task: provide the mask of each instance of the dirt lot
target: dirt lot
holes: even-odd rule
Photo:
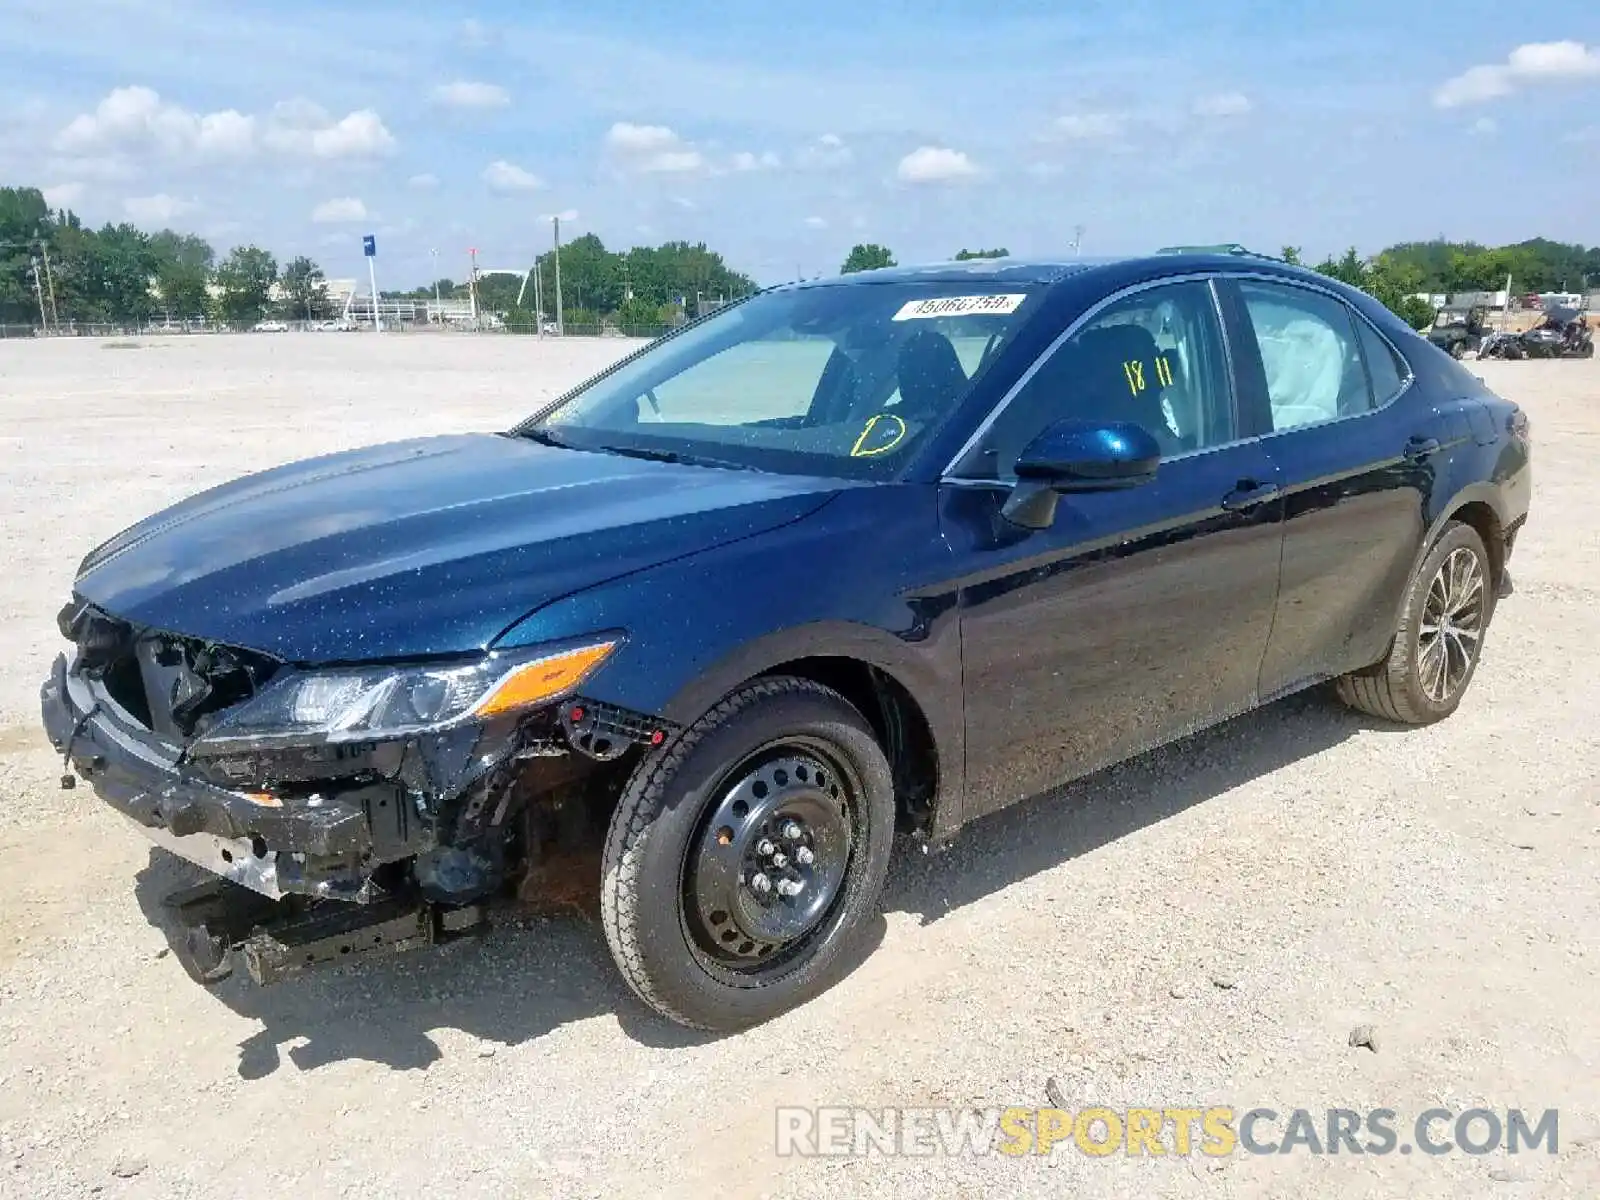
[[[836,989],[803,1010],[737,1039],[702,1039],[652,1018],[613,973],[598,928],[579,919],[533,919],[479,941],[261,992],[233,982],[212,993],[189,983],[146,917],[177,874],[85,788],[63,793],[36,722],[35,689],[57,647],[52,622],[83,552],[139,515],[217,480],[294,457],[403,434],[502,426],[623,348],[619,343],[538,344],[530,339],[264,335],[109,345],[0,344],[5,466],[0,509],[0,1194],[21,1196],[404,1195],[855,1195],[1102,1194],[1131,1196],[1600,1195],[1600,887],[1600,505],[1600,363],[1486,363],[1475,368],[1530,411],[1537,445],[1534,515],[1513,563],[1518,594],[1501,606],[1476,683],[1457,717],[1425,732],[1402,732],[1350,715],[1319,694],[1293,699],[969,830],[947,856],[897,860],[876,953]],[[1050,1078],[1068,1105],[1396,1109],[1401,1131],[1425,1108],[1560,1109],[1560,1154],[1091,1158],[1071,1148],[1028,1159],[779,1159],[773,1150],[776,1105],[1046,1106]],[[1346,1044],[1361,1023],[1376,1026],[1377,1052]]]

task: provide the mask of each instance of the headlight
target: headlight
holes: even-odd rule
[[[439,729],[466,720],[493,716],[545,703],[571,691],[612,653],[622,639],[611,637],[553,651],[548,648],[496,653],[463,665],[377,666],[288,673],[270,682],[260,693],[229,711],[199,739],[199,747],[234,749],[311,742],[365,741]]]

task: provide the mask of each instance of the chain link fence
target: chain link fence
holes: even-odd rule
[[[272,330],[237,328],[200,323],[150,324],[81,323],[71,322],[46,331],[38,325],[18,324],[0,324],[0,339],[48,337],[105,337],[246,334],[268,336],[273,332],[295,331],[343,332],[374,333],[369,324],[340,324],[329,322],[287,322]],[[542,331],[536,324],[481,324],[475,327],[468,324],[385,323],[383,333],[422,336],[485,336],[508,335],[540,337],[557,337],[554,325],[548,322]],[[561,336],[586,338],[603,337],[653,340],[671,331],[671,325],[625,326],[586,324],[582,325],[566,324]]]

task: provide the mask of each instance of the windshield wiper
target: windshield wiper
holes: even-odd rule
[[[745,463],[671,450],[642,447],[601,445],[594,448],[603,452],[652,461],[740,470],[757,470]]]
[[[535,428],[523,431],[517,435],[540,444],[557,448],[572,449],[578,448],[572,443],[549,430],[540,428]]]

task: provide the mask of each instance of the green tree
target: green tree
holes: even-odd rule
[[[260,320],[270,301],[271,291],[278,275],[276,259],[271,253],[255,246],[235,247],[216,269],[215,281],[220,291],[219,306],[222,317],[230,325],[241,327],[252,325]]]
[[[51,220],[49,209],[39,188],[0,188],[0,323],[38,324],[39,312],[32,274],[34,260],[40,258],[42,239],[48,236]]]
[[[314,261],[304,256],[297,256],[283,267],[279,282],[288,314],[294,319],[311,321],[326,316],[328,309],[328,298],[324,271]]]
[[[886,247],[875,243],[854,245],[840,269],[841,274],[891,267],[897,265],[890,250]]]
[[[1286,263],[1292,265],[1301,265],[1301,247],[1286,245],[1281,248],[1280,255],[1281,259]]]
[[[154,284],[157,297],[168,321],[192,320],[207,315],[210,305],[208,286],[214,261],[214,252],[208,242],[196,236],[162,230],[151,237],[151,249],[155,259]]]
[[[1002,248],[987,250],[970,250],[963,248],[954,255],[954,261],[963,261],[1000,258],[1009,257],[1009,250]]]
[[[623,302],[617,312],[616,323],[624,329],[640,329],[651,330],[670,323],[665,307],[636,296]]]

